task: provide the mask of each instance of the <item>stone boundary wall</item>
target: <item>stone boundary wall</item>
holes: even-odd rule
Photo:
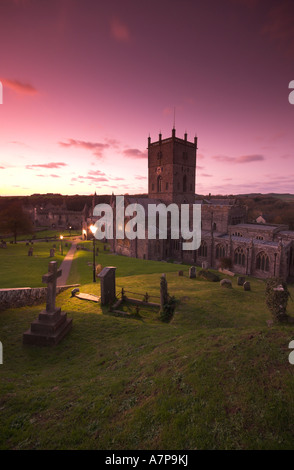
[[[11,308],[16,308],[20,307],[40,304],[46,302],[47,292],[47,287],[32,288],[28,287],[22,288],[8,288],[0,289],[0,311]],[[74,285],[56,286],[56,294],[60,293],[67,289],[79,286],[81,284],[72,284]]]

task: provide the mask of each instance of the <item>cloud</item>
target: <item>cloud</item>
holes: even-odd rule
[[[252,155],[248,155],[236,157],[222,156],[221,155],[217,156],[213,156],[212,158],[218,161],[228,163],[239,164],[246,163],[250,163],[256,161],[261,161],[265,160],[265,159],[263,155],[254,154]]]
[[[68,141],[66,142],[59,142],[59,145],[63,147],[73,147],[80,148],[91,151],[94,155],[100,158],[103,156],[103,151],[107,148],[109,148],[109,144],[104,143],[92,142],[84,141],[73,139],[68,139]]]
[[[64,166],[66,166],[68,165],[62,162],[50,162],[52,163],[42,164],[38,164],[26,165],[26,169],[40,168],[44,168],[55,169],[60,168]]]
[[[113,38],[120,42],[129,42],[131,37],[129,29],[119,18],[115,17],[114,19],[113,17],[110,23],[110,31]]]
[[[55,174],[47,175],[42,174],[39,174],[35,176],[42,177],[50,177],[59,178],[60,176]]]
[[[147,158],[147,152],[145,151],[143,152],[138,149],[131,148],[123,151],[124,156],[131,158]]]
[[[101,176],[102,177],[97,177],[89,175],[87,176],[80,176],[74,177],[70,180],[73,181],[86,182],[86,180],[89,180],[93,182],[107,182],[109,181],[108,178]]]
[[[137,175],[136,174],[135,179],[140,180],[145,180],[148,178],[145,176]]]
[[[95,176],[106,176],[106,174],[100,170],[94,170],[96,171],[90,170],[88,173],[88,175]]]
[[[17,80],[13,80],[2,78],[1,77],[1,81],[3,85],[3,86],[8,88],[15,92],[22,94],[30,95],[37,94],[38,92],[36,88],[32,85],[28,83],[24,83]]]

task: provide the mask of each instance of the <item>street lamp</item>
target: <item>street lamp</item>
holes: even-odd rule
[[[60,235],[61,247],[61,255],[63,255],[63,245],[62,241],[63,239],[63,235]]]
[[[96,274],[95,257],[95,242],[96,238],[95,237],[95,233],[97,229],[95,226],[96,225],[92,225],[91,224],[90,229],[93,235],[93,282],[96,282]]]

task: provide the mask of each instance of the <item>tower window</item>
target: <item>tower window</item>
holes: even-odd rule
[[[168,190],[168,182],[166,182],[166,190]]]
[[[161,176],[158,176],[157,181],[157,192],[161,192],[162,188],[162,180]]]

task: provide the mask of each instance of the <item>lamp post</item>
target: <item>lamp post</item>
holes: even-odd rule
[[[95,242],[96,238],[95,237],[95,233],[97,229],[93,224],[92,226],[91,224],[90,229],[93,235],[93,282],[96,282],[96,274],[95,257]]]
[[[63,255],[63,244],[62,239],[63,241],[63,235],[60,235],[61,246],[60,244],[61,248],[61,255]]]

